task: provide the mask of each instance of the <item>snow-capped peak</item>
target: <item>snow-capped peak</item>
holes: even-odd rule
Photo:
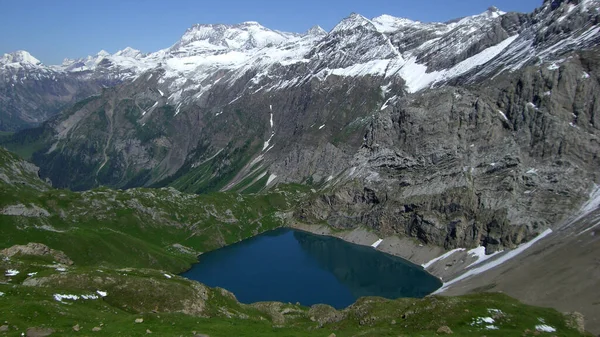
[[[126,47],[126,48],[115,53],[115,56],[120,56],[133,58],[137,59],[143,56],[142,52],[141,51],[130,47]]]
[[[312,27],[305,33],[305,35],[318,36],[322,36],[327,35],[327,31],[326,31],[321,27],[318,25],[316,25]]]
[[[371,30],[376,30],[376,27],[372,21],[361,15],[356,13],[352,13],[351,15],[345,18],[332,29],[331,33],[334,33],[343,31],[352,30],[356,29],[360,27],[364,27]]]
[[[98,57],[106,57],[110,56],[110,52],[109,54],[108,52],[104,50],[100,50],[96,55]]]
[[[404,27],[417,25],[421,25],[421,22],[408,19],[395,17],[390,15],[385,14],[380,16],[376,17],[371,20],[375,25],[379,31],[384,33],[393,32],[398,30]]]
[[[448,26],[459,26],[470,25],[484,22],[488,21],[493,20],[507,13],[500,10],[496,7],[492,6],[484,12],[480,14],[465,17],[461,19],[457,20]]]
[[[41,64],[41,62],[26,51],[21,50],[10,53],[4,54],[0,60],[0,64],[20,63],[22,65],[32,65],[36,66]]]
[[[254,21],[248,21],[235,25],[213,24],[197,24],[188,29],[177,44],[172,47],[173,51],[188,46],[203,49],[246,49],[261,48],[270,44],[276,45],[286,42],[295,36],[295,34],[276,31],[267,28]]]

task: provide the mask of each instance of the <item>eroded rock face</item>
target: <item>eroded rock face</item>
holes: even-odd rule
[[[29,243],[26,245],[16,245],[9,248],[4,249],[0,251],[0,255],[8,257],[12,257],[16,255],[46,256],[49,256],[56,260],[57,262],[68,265],[72,265],[73,261],[62,251],[52,249],[45,245],[40,243]]]

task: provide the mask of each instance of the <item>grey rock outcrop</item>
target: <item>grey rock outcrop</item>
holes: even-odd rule
[[[12,257],[16,255],[44,256],[48,256],[53,258],[57,262],[68,265],[72,265],[73,261],[62,251],[52,249],[47,246],[43,244],[37,243],[29,243],[26,245],[15,245],[9,248],[4,249],[0,251],[0,255],[8,257]]]

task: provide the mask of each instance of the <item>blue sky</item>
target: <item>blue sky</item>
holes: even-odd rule
[[[384,14],[424,21],[445,21],[455,18],[480,13],[493,5],[505,11],[529,12],[542,4],[542,0],[367,0],[214,0],[210,1],[192,0],[30,0],[26,1],[2,1],[2,19],[0,23],[0,54],[21,49],[26,50],[46,64],[60,64],[65,57],[74,58],[94,54],[103,49],[113,53],[128,46],[148,52],[165,48],[175,43],[188,27],[196,23],[237,23],[245,21],[257,21],[268,28],[294,32],[302,32],[317,24],[329,31],[339,21],[353,12],[359,13],[369,18]]]

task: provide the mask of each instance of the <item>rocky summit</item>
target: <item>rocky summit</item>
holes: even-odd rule
[[[47,66],[23,50],[0,57],[0,130],[18,132],[0,136],[0,144],[34,164],[13,160],[0,172],[0,181],[23,190],[41,191],[54,197],[52,204],[37,204],[34,199],[5,204],[0,216],[29,220],[28,226],[51,226],[42,219],[78,217],[85,201],[64,201],[58,191],[69,190],[69,200],[94,199],[99,192],[109,199],[96,201],[99,208],[134,209],[136,219],[166,220],[174,238],[168,242],[194,251],[216,248],[279,226],[291,226],[375,247],[419,264],[446,282],[439,293],[456,295],[497,289],[531,304],[581,312],[590,319],[587,328],[600,333],[599,292],[575,290],[578,279],[591,279],[585,287],[599,287],[600,278],[592,272],[593,253],[598,251],[596,209],[599,205],[600,137],[600,0],[546,0],[531,13],[507,13],[493,7],[480,14],[441,23],[426,23],[385,15],[370,19],[353,12],[328,32],[317,26],[302,34],[272,30],[252,21],[234,25],[197,23],[170,47],[147,54],[131,48]],[[178,228],[190,235],[199,235],[195,226],[214,215],[222,226],[234,213],[204,207],[195,225],[183,206],[164,202],[177,199],[194,208],[200,203],[193,194],[214,194],[254,205],[254,198],[267,198],[269,207],[251,216],[252,229],[213,234],[189,249],[171,229]],[[145,257],[139,268],[164,267],[171,260],[182,266],[190,254],[174,257],[162,248]],[[565,285],[550,281],[544,291],[518,289],[518,284],[530,284],[563,274]],[[336,315],[335,325],[369,304],[363,303]],[[128,198],[155,197],[162,197],[154,209]],[[456,326],[440,322],[432,331],[450,335]],[[502,281],[489,277],[500,265],[506,268]],[[0,247],[23,252],[28,241]],[[561,300],[544,297],[560,288],[567,295]],[[50,243],[42,241],[46,257],[58,254]],[[265,306],[258,311],[280,316],[280,310]],[[532,268],[515,274],[516,261]],[[256,223],[268,212],[269,225]],[[361,316],[367,326],[378,322]],[[551,266],[535,256],[547,256]],[[241,310],[231,315],[253,315]],[[547,269],[535,269],[533,260]]]

